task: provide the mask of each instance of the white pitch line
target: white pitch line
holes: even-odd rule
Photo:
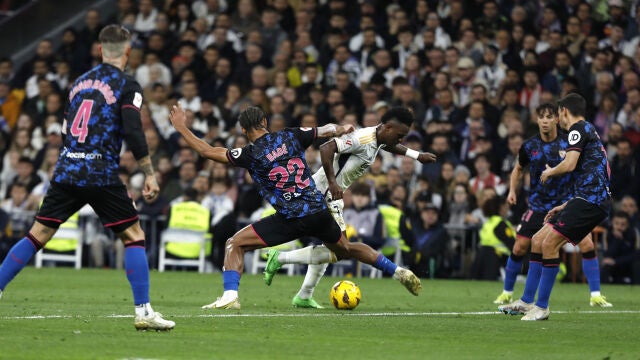
[[[468,315],[472,316],[503,315],[500,312],[485,311],[487,312],[394,312],[372,313],[345,312],[327,313],[287,313],[265,314],[252,314],[230,313],[207,314],[193,315],[185,314],[169,316],[169,318],[224,318],[247,317],[263,318],[284,317],[340,317],[344,316],[363,317],[403,317],[422,316],[426,317],[433,316],[457,316]],[[79,315],[41,315],[19,316],[0,316],[0,320],[27,320],[89,318],[133,318],[133,315],[115,314],[110,315],[83,316]],[[551,311],[555,314],[640,314],[640,310],[585,310],[583,311]]]

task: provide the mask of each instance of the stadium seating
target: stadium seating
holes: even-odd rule
[[[167,265],[176,266],[197,267],[199,273],[204,273],[206,264],[206,247],[207,243],[210,239],[205,232],[201,232],[189,230],[177,229],[168,229],[162,232],[160,242],[160,247],[158,257],[158,270],[162,273]],[[194,259],[187,258],[167,257],[166,245],[170,242],[173,243],[193,243],[200,244],[200,249],[198,258]]]
[[[43,261],[60,262],[73,263],[76,270],[82,268],[82,255],[83,251],[82,234],[82,229],[78,228],[70,228],[60,227],[54,236],[45,246],[42,250],[36,253],[35,258],[35,268],[42,268]],[[72,250],[61,252],[50,250],[53,248],[58,248],[59,244],[64,244],[70,247]]]

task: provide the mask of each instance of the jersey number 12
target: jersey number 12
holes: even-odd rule
[[[79,143],[84,143],[88,134],[88,123],[90,119],[91,115],[92,109],[94,102],[93,100],[83,100],[74,118],[70,129],[72,136],[77,137]]]

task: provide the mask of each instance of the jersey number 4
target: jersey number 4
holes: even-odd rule
[[[302,179],[304,172],[305,166],[300,158],[293,158],[288,161],[286,168],[282,166],[280,166],[273,168],[268,175],[271,181],[276,181],[276,187],[284,190],[287,192],[295,192],[296,188],[303,189],[310,185],[310,178]],[[285,184],[287,183],[291,175],[294,175],[295,182],[295,186],[284,188]]]
[[[72,136],[77,137],[79,143],[84,143],[88,134],[88,125],[91,115],[92,109],[94,102],[93,100],[83,100],[74,118],[70,129]]]

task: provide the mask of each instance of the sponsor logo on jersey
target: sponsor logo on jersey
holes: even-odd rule
[[[312,127],[301,127],[300,130],[305,131],[309,131],[313,129]]]
[[[73,159],[98,160],[103,159],[103,155],[99,153],[94,153],[74,152],[67,152],[63,155],[67,158]]]
[[[568,141],[570,145],[574,145],[578,143],[581,139],[581,133],[576,130],[574,130],[570,132],[568,136]]]

